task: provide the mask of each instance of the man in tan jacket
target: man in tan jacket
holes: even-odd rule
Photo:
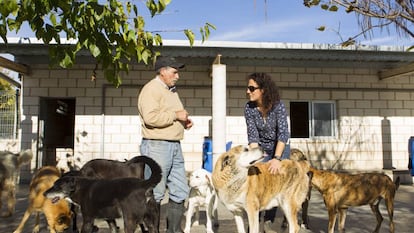
[[[180,142],[183,138],[184,134],[184,130],[192,127],[193,123],[188,117],[188,113],[184,108],[182,103],[175,89],[176,82],[179,80],[179,69],[184,68],[184,64],[177,61],[171,57],[158,57],[155,65],[156,77],[148,82],[142,89],[138,98],[138,110],[140,116],[143,140],[140,147],[141,155],[146,155],[152,158],[161,166],[163,173],[163,177],[161,181],[154,189],[154,196],[159,208],[167,187],[169,191],[169,197],[167,217],[167,233],[182,233],[181,225],[181,221],[184,211],[184,202],[188,196],[189,192],[185,171],[184,160]],[[145,172],[145,178],[149,177],[151,174],[147,166]]]

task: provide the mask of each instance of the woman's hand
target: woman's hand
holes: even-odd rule
[[[277,159],[272,159],[268,161],[269,165],[268,171],[272,174],[275,174],[279,172],[281,165],[281,161]]]

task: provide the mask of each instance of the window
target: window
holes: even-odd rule
[[[336,136],[335,124],[336,120],[336,107],[334,102],[315,101],[313,102],[304,101],[302,102],[290,102],[290,114],[291,136],[293,138],[300,138],[323,137],[332,137]]]

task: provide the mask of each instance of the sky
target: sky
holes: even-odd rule
[[[303,5],[303,0],[189,0],[172,0],[164,14],[156,16],[153,20],[146,21],[148,27],[163,31],[191,28],[197,34],[200,28],[207,22],[215,25],[217,29],[212,31],[209,40],[222,41],[274,42],[301,43],[341,43],[341,35],[344,40],[359,33],[359,29],[356,14],[346,14],[342,9],[338,12],[328,12],[316,7],[308,8]],[[411,45],[412,39],[399,38],[395,32],[391,34],[384,32],[370,39],[362,37],[358,39],[358,43],[372,45]],[[163,33],[163,38],[178,39],[185,39],[182,33],[171,33]],[[322,25],[326,26],[327,30],[322,32],[317,30]]]
[[[163,39],[178,39],[187,40],[182,29],[192,29],[196,35],[196,39],[201,40],[199,29],[207,22],[215,26],[217,30],[211,30],[210,36],[208,40],[217,41],[268,42],[305,43],[327,44],[337,44],[344,40],[357,34],[359,30],[356,14],[346,14],[341,7],[339,12],[327,12],[318,7],[308,8],[303,5],[303,0],[172,0],[163,13],[150,18],[143,0],[132,0],[139,8],[140,13],[146,17],[146,29],[150,31],[160,31]],[[371,38],[358,37],[358,44],[371,45],[412,45],[413,39],[398,37],[396,32],[388,34],[386,30],[382,33],[377,33]],[[17,35],[13,32],[8,33],[8,37],[34,37],[28,26],[24,27]],[[325,26],[326,30],[322,32],[317,30],[321,26]]]

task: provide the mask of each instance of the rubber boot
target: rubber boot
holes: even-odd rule
[[[156,204],[156,216],[157,218],[155,220],[155,228],[157,233],[161,232],[159,228],[160,228],[161,211],[161,205],[158,201]]]
[[[274,208],[264,211],[264,232],[267,233],[276,233],[276,232],[273,228],[274,218],[275,220],[277,209],[277,207],[272,207]]]
[[[167,229],[166,233],[183,233],[181,226],[181,223],[182,217],[184,213],[184,202],[178,203],[175,202],[171,200],[169,200],[167,212]]]

